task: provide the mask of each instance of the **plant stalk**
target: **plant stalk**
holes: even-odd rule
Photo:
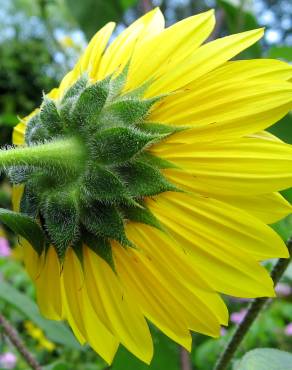
[[[265,297],[263,298],[258,298],[253,300],[250,304],[246,315],[235,331],[229,342],[227,344],[223,352],[215,365],[214,370],[225,370],[229,367],[230,362],[237,350],[249,329],[261,311],[265,304],[270,298]],[[292,251],[292,238],[290,238],[287,243],[290,258],[280,258],[273,268],[271,273],[271,277],[275,284],[276,285],[284,273],[290,263]]]
[[[76,139],[72,138],[58,140],[42,144],[0,150],[0,168],[8,168],[12,166],[27,166],[44,167],[55,168],[63,170],[71,170],[78,169],[84,157],[84,154],[82,146]]]
[[[38,362],[28,350],[19,336],[16,330],[15,330],[4,316],[0,314],[0,326],[2,327],[5,334],[16,348],[18,351],[22,356],[31,369],[36,370],[42,370],[42,369]]]

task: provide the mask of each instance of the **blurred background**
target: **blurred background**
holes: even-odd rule
[[[165,16],[167,25],[199,12],[212,8],[216,10],[217,25],[211,39],[263,26],[266,30],[264,40],[240,55],[240,58],[276,58],[292,63],[292,0],[103,0],[0,0],[0,146],[9,145],[13,128],[20,118],[29,113],[40,104],[42,94],[50,91],[74,64],[90,38],[105,23],[112,20],[117,22],[116,35],[137,18],[154,7],[160,6]],[[49,321],[41,317],[36,306],[34,289],[22,266],[21,249],[16,238],[0,224],[0,309],[19,332],[29,350],[34,354],[45,370],[96,370],[109,369],[90,348],[79,346],[66,324]],[[193,334],[193,350],[190,355],[152,327],[155,346],[155,356],[150,367],[141,363],[121,347],[110,370],[210,370],[224,345],[245,314],[248,300],[234,300],[226,298],[231,312],[229,329],[222,328],[222,337],[216,340],[197,334]],[[269,347],[292,352],[292,268],[289,268],[277,289],[278,299],[272,302],[248,334],[231,367],[235,370],[252,369],[246,365],[250,359],[239,361],[252,348]],[[0,369],[27,369],[25,362],[0,331]],[[291,113],[269,130],[285,141],[292,144],[292,119]],[[11,189],[5,178],[0,177],[0,207],[10,208],[11,204]],[[292,220],[290,216],[273,226],[285,241],[292,235]],[[292,202],[292,189],[283,192],[284,196]],[[266,366],[255,370],[270,370]]]

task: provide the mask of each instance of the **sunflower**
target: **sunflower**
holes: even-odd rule
[[[278,235],[268,226],[291,212],[291,207],[278,192],[292,185],[292,148],[264,130],[285,115],[292,106],[292,66],[275,60],[228,61],[261,38],[263,29],[248,31],[202,44],[211,33],[215,23],[213,11],[192,16],[164,30],[164,19],[159,9],[155,9],[134,22],[107,46],[114,28],[114,23],[107,24],[94,37],[72,71],[65,76],[59,87],[45,96],[41,107],[20,122],[14,132],[14,143],[22,146],[1,153],[0,158],[14,184],[14,206],[18,216],[33,228],[33,235],[29,235],[29,228],[22,230],[24,258],[27,269],[36,286],[38,303],[43,315],[52,320],[66,319],[81,344],[88,343],[106,362],[111,363],[120,343],[141,360],[149,364],[153,353],[153,345],[147,322],[151,322],[173,340],[191,351],[191,330],[213,337],[219,337],[220,326],[228,324],[228,311],[219,293],[240,297],[274,297],[273,282],[260,262],[274,257],[288,257],[287,249]]]

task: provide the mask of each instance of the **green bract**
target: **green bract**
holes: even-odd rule
[[[41,253],[46,245],[54,244],[61,261],[69,245],[79,252],[83,243],[91,248],[113,266],[110,241],[114,239],[125,247],[134,247],[125,234],[125,223],[130,220],[144,223],[160,228],[159,223],[144,204],[145,197],[150,197],[168,191],[179,190],[163,176],[160,169],[174,166],[168,162],[152,155],[148,151],[149,147],[175,132],[178,128],[145,121],[153,105],[159,102],[162,97],[147,99],[141,97],[148,84],[127,94],[121,94],[125,81],[128,67],[116,77],[111,76],[92,84],[85,74],[68,90],[60,101],[55,101],[45,97],[38,114],[34,115],[28,123],[25,135],[26,147],[9,150],[3,162],[13,183],[25,185],[20,207],[22,213],[34,219],[43,229],[46,241],[41,249],[38,244],[37,252]]]

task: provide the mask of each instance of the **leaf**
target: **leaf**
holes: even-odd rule
[[[290,215],[285,218],[270,226],[280,235],[285,242],[292,236],[292,215]]]
[[[165,370],[163,369],[172,370],[178,370],[180,369],[179,365],[178,346],[167,337],[159,331],[155,329],[151,329],[154,345],[154,356],[150,365],[146,365],[136,358],[125,349],[121,345],[112,365],[111,370]]]
[[[288,46],[274,46],[270,48],[267,54],[267,57],[270,58],[274,58],[283,59],[289,62],[290,61],[292,61],[292,48]]]
[[[268,348],[263,348],[257,349],[247,352],[244,356],[239,363],[237,363],[233,370],[292,370],[292,354],[288,353],[289,352],[281,351],[276,349]]]
[[[67,327],[61,322],[54,321],[48,320],[42,317],[39,312],[37,305],[29,298],[25,294],[21,293],[16,289],[5,281],[1,281],[0,288],[0,300],[1,300],[7,303],[23,314],[24,316],[34,323],[43,330],[48,338],[52,341],[56,343],[62,344],[68,348],[81,350],[81,347],[76,340]]]
[[[218,0],[218,5],[223,9],[227,24],[229,33],[231,34],[254,29],[258,28],[259,26],[256,18],[252,12],[252,6],[249,6],[251,2],[239,0]],[[261,57],[262,49],[259,43],[256,43],[240,54],[241,59],[246,58],[252,58]]]
[[[44,370],[70,370],[70,368],[69,364],[65,364],[67,363],[60,361],[58,361],[54,363],[49,365],[42,368]]]
[[[65,0],[69,11],[71,11],[73,16],[78,22],[89,39],[106,23],[110,21],[120,21],[122,17],[125,10],[129,7],[134,5],[138,0],[114,0],[110,1],[98,0],[85,0],[81,1],[71,0]]]
[[[15,233],[25,238],[33,247],[37,253],[41,254],[45,243],[45,237],[43,232],[37,223],[30,217],[26,215],[9,210],[0,208],[0,221],[4,223],[8,227]]]
[[[275,124],[267,130],[287,143],[292,144],[292,113],[289,113],[283,118]]]

